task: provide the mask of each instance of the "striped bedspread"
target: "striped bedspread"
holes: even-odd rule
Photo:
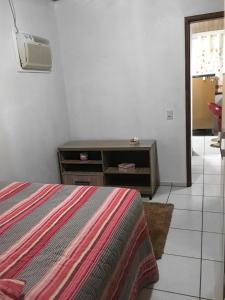
[[[142,286],[158,280],[158,271],[149,236],[139,193],[133,189],[86,186],[68,186],[56,184],[40,184],[24,182],[4,183],[0,182],[0,279],[7,278],[14,278],[26,281],[24,291],[25,299],[78,299],[82,300],[103,299],[135,299]]]

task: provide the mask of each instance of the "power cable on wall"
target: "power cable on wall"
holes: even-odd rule
[[[8,0],[12,14],[14,23],[14,26],[17,34],[19,31],[19,30],[17,26],[16,13],[15,8],[13,2],[13,0]]]

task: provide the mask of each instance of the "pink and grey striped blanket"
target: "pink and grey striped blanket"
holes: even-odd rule
[[[139,193],[133,189],[87,186],[68,186],[56,184],[33,184],[26,182],[16,182],[9,184],[0,182],[0,279],[7,278],[14,278],[26,281],[24,292],[25,299],[78,299],[82,300],[103,299],[135,299],[138,293],[142,287],[158,280],[158,270],[148,233],[147,226]]]

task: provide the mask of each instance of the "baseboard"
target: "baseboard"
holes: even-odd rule
[[[172,183],[170,182],[160,182],[160,186],[172,186]]]
[[[173,182],[172,185],[176,187],[187,187],[187,183],[181,183]]]
[[[187,187],[187,184],[185,183],[169,182],[160,182],[160,186],[170,186],[183,187]]]

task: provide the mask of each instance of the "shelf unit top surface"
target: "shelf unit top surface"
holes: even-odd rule
[[[68,150],[80,150],[78,149],[96,150],[100,149],[104,150],[142,150],[151,148],[155,142],[155,140],[140,140],[140,143],[137,145],[130,145],[128,140],[81,140],[79,141],[71,141],[66,143],[58,148],[58,149],[62,151]]]

